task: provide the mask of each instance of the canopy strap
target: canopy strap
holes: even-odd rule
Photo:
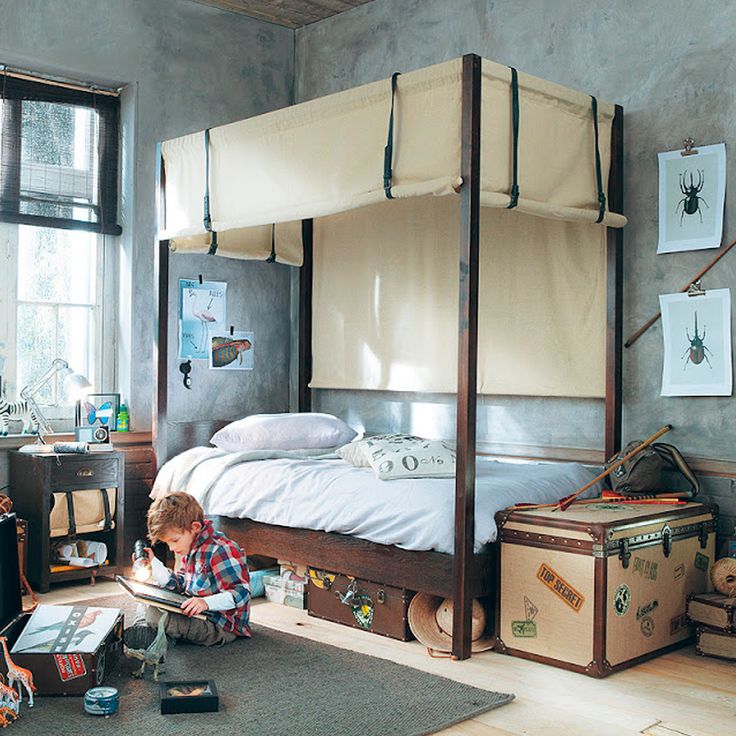
[[[518,174],[518,153],[519,131],[519,101],[518,74],[516,68],[510,67],[512,75],[511,79],[512,99],[513,146],[513,182],[510,194],[510,202],[507,208],[511,209],[517,207],[519,197]]]
[[[208,254],[213,255],[216,253],[218,245],[217,240],[217,233],[212,230],[212,223],[210,209],[209,174],[210,170],[210,129],[204,130],[205,154],[205,178],[204,209],[203,224],[206,230],[212,234],[212,239]]]
[[[275,236],[275,224],[276,223],[272,224],[271,241],[271,254],[267,257],[266,262],[271,263],[276,263]]]
[[[391,191],[392,183],[392,168],[393,146],[394,120],[394,108],[397,79],[401,72],[394,72],[391,78],[391,104],[388,131],[387,144],[384,151],[384,173],[383,177],[384,183],[384,191],[387,199],[394,199]]]
[[[603,189],[600,152],[599,147],[598,106],[596,96],[591,96],[592,104],[592,111],[595,139],[595,156],[596,178],[598,194],[599,214],[596,223],[601,223],[604,219],[606,207],[606,196]]]

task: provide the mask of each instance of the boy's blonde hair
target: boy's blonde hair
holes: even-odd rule
[[[176,492],[158,499],[150,507],[147,514],[148,533],[152,544],[161,539],[161,535],[172,529],[183,530],[189,530],[192,523],[197,522],[204,523],[204,513],[202,507],[194,497],[184,492]]]

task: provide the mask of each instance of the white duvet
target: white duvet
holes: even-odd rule
[[[454,478],[434,479],[378,480],[370,469],[355,467],[327,452],[318,457],[314,451],[267,451],[230,453],[214,448],[198,447],[185,452],[166,463],[160,471],[150,496],[154,499],[174,491],[186,491],[197,498],[208,516],[243,518],[276,525],[334,532],[360,537],[378,543],[413,550],[432,550],[452,554],[454,545]],[[518,502],[540,503],[553,502],[575,491],[593,479],[593,473],[580,465],[572,463],[512,463],[479,458],[477,464],[475,550],[496,539],[497,531],[494,516],[496,512]],[[594,485],[584,496],[600,493],[600,487]]]

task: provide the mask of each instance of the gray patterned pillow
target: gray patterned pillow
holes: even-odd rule
[[[430,440],[410,435],[393,434],[368,437],[344,446],[337,451],[338,455],[347,462],[359,467],[371,467],[380,479],[455,477],[455,451],[444,441]]]

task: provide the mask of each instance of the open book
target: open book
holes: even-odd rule
[[[182,604],[190,597],[151,584],[137,581],[117,575],[116,580],[136,601],[148,605],[152,605],[164,610],[180,613]],[[207,614],[196,614],[193,618],[209,621]]]

